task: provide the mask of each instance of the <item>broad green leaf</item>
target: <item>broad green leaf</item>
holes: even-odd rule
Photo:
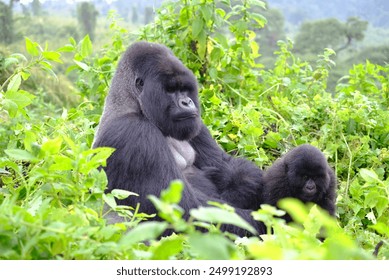
[[[258,0],[250,0],[249,2],[251,3],[249,4],[260,7],[264,9],[266,9],[266,2]]]
[[[90,67],[86,64],[80,61],[74,60],[73,60],[77,65],[78,66],[82,69],[86,71],[89,71],[90,69]]]
[[[267,19],[263,16],[261,14],[255,13],[251,13],[251,17],[255,20],[258,25],[262,28],[266,25],[267,21]]]
[[[29,54],[33,56],[38,56],[39,54],[39,50],[38,46],[40,46],[35,42],[31,41],[29,38],[25,37],[26,47],[26,49]]]
[[[361,169],[360,170],[360,174],[363,179],[367,182],[375,182],[379,181],[378,175],[373,171],[368,169],[363,168]]]
[[[160,222],[152,221],[150,222],[144,222],[138,225],[125,235],[123,236],[119,242],[119,246],[123,248],[129,248],[133,245],[142,241],[144,241],[156,239],[168,228],[168,224],[165,222]]]
[[[35,215],[40,207],[41,207],[43,200],[42,196],[36,196],[33,200],[29,202],[27,211],[32,215],[35,216]]]
[[[72,161],[69,157],[61,155],[56,155],[58,156],[53,156],[55,163],[50,166],[49,170],[53,171],[54,170],[64,171],[67,170],[71,170],[74,168],[72,162]]]
[[[212,207],[202,207],[190,210],[190,215],[197,220],[215,224],[228,224],[237,226],[243,229],[245,229],[254,234],[256,233],[256,230],[247,222],[237,214],[235,212],[231,212],[226,210]]]
[[[212,260],[226,260],[231,259],[231,254],[234,249],[234,244],[224,236],[216,234],[205,233],[205,234],[197,232],[190,234],[188,239],[188,243],[190,247],[190,251],[199,259]]]
[[[112,194],[110,193],[108,194],[103,194],[103,199],[104,201],[110,208],[115,209],[117,205],[116,201]]]
[[[8,113],[10,117],[15,117],[17,115],[18,111],[18,107],[16,103],[9,99],[5,99],[0,103]]]
[[[387,224],[380,222],[377,223],[377,224],[369,226],[371,228],[375,230],[379,233],[388,237],[389,239],[389,226]]]
[[[39,64],[42,69],[46,72],[48,73],[55,78],[58,79],[56,74],[55,73],[52,69],[52,65],[49,62],[45,61],[40,61]]]
[[[111,192],[112,195],[116,198],[120,200],[122,200],[128,198],[130,196],[140,196],[136,193],[125,190],[119,189],[113,189]]]
[[[206,20],[204,21],[208,21],[212,19],[213,13],[213,9],[212,4],[206,4],[200,7],[200,12],[202,13],[203,17]]]
[[[31,104],[33,99],[35,98],[35,96],[25,91],[21,90],[17,91],[7,91],[5,95],[6,99],[10,100],[16,104],[19,108],[23,108]]]
[[[46,51],[42,52],[43,57],[47,59],[48,60],[57,62],[62,63],[62,60],[60,59],[61,55],[59,52],[49,51]]]
[[[89,35],[86,35],[82,40],[80,43],[81,44],[80,49],[80,53],[83,58],[87,57],[91,55],[93,51],[92,47],[92,43],[89,37]]]
[[[26,69],[24,69],[21,73],[22,78],[25,82],[31,75],[31,73]]]
[[[10,66],[16,64],[18,64],[19,60],[15,57],[7,57],[6,59],[5,57],[4,65],[4,69],[6,69]]]
[[[182,181],[178,180],[175,180],[170,183],[169,188],[166,189],[161,191],[161,200],[167,203],[176,204],[178,204],[181,200],[182,194],[184,187],[184,185]]]
[[[8,156],[16,160],[28,161],[32,161],[36,160],[36,157],[32,155],[32,154],[25,150],[17,149],[8,149],[4,151]]]
[[[153,250],[153,254],[152,259],[155,260],[167,260],[172,257],[173,257],[181,252],[184,246],[184,237],[180,235],[173,235],[163,239],[158,243],[157,247]]]
[[[57,52],[73,52],[75,49],[73,45],[68,44],[64,46],[57,49]]]
[[[308,215],[308,211],[304,203],[297,199],[291,198],[286,198],[279,201],[278,204],[280,208],[286,210],[291,217],[297,222],[302,223],[307,219]]]
[[[8,91],[16,92],[19,88],[21,84],[22,79],[20,74],[19,73],[14,76],[13,76],[8,85],[7,90]]]
[[[48,140],[42,144],[41,149],[45,154],[49,155],[53,155],[58,154],[61,148],[62,142],[62,138],[58,138],[60,137],[57,138]]]
[[[199,36],[199,35],[203,30],[204,26],[204,22],[202,18],[195,18],[192,24],[192,34],[193,38],[197,39]]]

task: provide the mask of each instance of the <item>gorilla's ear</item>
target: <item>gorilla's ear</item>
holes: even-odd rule
[[[288,163],[284,160],[283,163],[285,174],[287,174],[289,169]]]
[[[144,84],[144,82],[141,78],[137,77],[135,81],[135,85],[137,89],[139,92],[140,93],[142,92]]]

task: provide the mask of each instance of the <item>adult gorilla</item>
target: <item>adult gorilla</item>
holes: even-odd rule
[[[108,190],[117,188],[139,193],[139,197],[131,196],[120,203],[131,205],[140,204],[140,211],[155,214],[156,210],[146,196],[150,195],[160,196],[161,190],[167,187],[172,180],[181,179],[185,185],[180,205],[185,211],[186,219],[190,209],[205,205],[211,200],[225,202],[236,207],[236,212],[253,226],[260,234],[265,232],[264,225],[253,220],[250,214],[252,210],[258,209],[261,200],[260,193],[262,186],[262,171],[252,163],[244,159],[231,157],[219,147],[200,118],[197,84],[195,77],[165,46],[144,42],[138,42],[130,46],[121,59],[111,85],[110,91],[106,99],[104,110],[94,142],[94,147],[108,146],[116,149],[107,162]],[[223,229],[241,236],[246,235],[246,231],[231,225],[223,225]]]

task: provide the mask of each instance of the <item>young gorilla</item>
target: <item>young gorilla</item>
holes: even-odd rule
[[[335,216],[335,209],[336,179],[333,171],[328,164],[324,155],[320,150],[308,144],[304,144],[295,148],[279,159],[270,167],[265,172],[263,178],[264,182],[263,203],[269,204],[275,206],[280,199],[288,197],[293,197],[305,202],[313,202],[329,212],[330,215]],[[292,220],[288,215],[284,217],[288,221]]]
[[[112,147],[116,150],[109,158],[105,169],[108,179],[108,191],[117,188],[128,190],[139,194],[139,196],[131,196],[120,203],[134,206],[140,202],[140,212],[156,213],[156,209],[147,198],[148,195],[160,196],[161,191],[167,187],[172,180],[181,179],[185,185],[180,206],[185,210],[185,218],[188,218],[189,210],[204,205],[210,200],[224,202],[236,207],[236,212],[253,226],[259,234],[266,232],[264,225],[252,219],[250,212],[259,208],[262,185],[262,171],[252,163],[244,159],[231,157],[219,147],[200,118],[197,84],[194,74],[176,58],[169,49],[162,45],[144,42],[138,42],[130,46],[121,59],[111,85],[110,91],[106,99],[103,114],[94,141],[93,147]],[[243,236],[247,234],[246,230],[230,225],[223,225],[222,229]]]

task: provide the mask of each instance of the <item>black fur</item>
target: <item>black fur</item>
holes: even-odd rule
[[[236,212],[253,226],[260,234],[265,232],[264,225],[253,220],[250,214],[252,210],[258,209],[261,199],[260,194],[262,187],[262,171],[252,163],[244,159],[231,157],[220,148],[212,137],[200,118],[197,84],[194,75],[165,46],[144,42],[139,42],[132,45],[123,56],[119,64],[106,100],[104,111],[94,143],[94,147],[108,146],[117,149],[108,160],[105,170],[108,177],[108,189],[125,189],[140,194],[120,202],[131,205],[140,204],[140,211],[155,214],[156,210],[146,196],[150,195],[159,196],[161,191],[174,179],[179,179],[186,183],[180,205],[185,211],[187,218],[190,209],[205,205],[210,200],[225,202],[236,207]],[[222,229],[242,236],[247,235],[246,231],[231,225],[223,225]]]
[[[263,177],[265,188],[264,186],[263,201],[264,203],[276,206],[278,201],[283,198],[289,197],[293,197],[305,202],[313,202],[329,212],[333,217],[335,213],[336,179],[333,171],[328,164],[324,155],[320,150],[308,144],[304,144],[295,148],[276,161],[273,165],[266,170]],[[285,219],[290,221],[290,217],[286,215]]]

